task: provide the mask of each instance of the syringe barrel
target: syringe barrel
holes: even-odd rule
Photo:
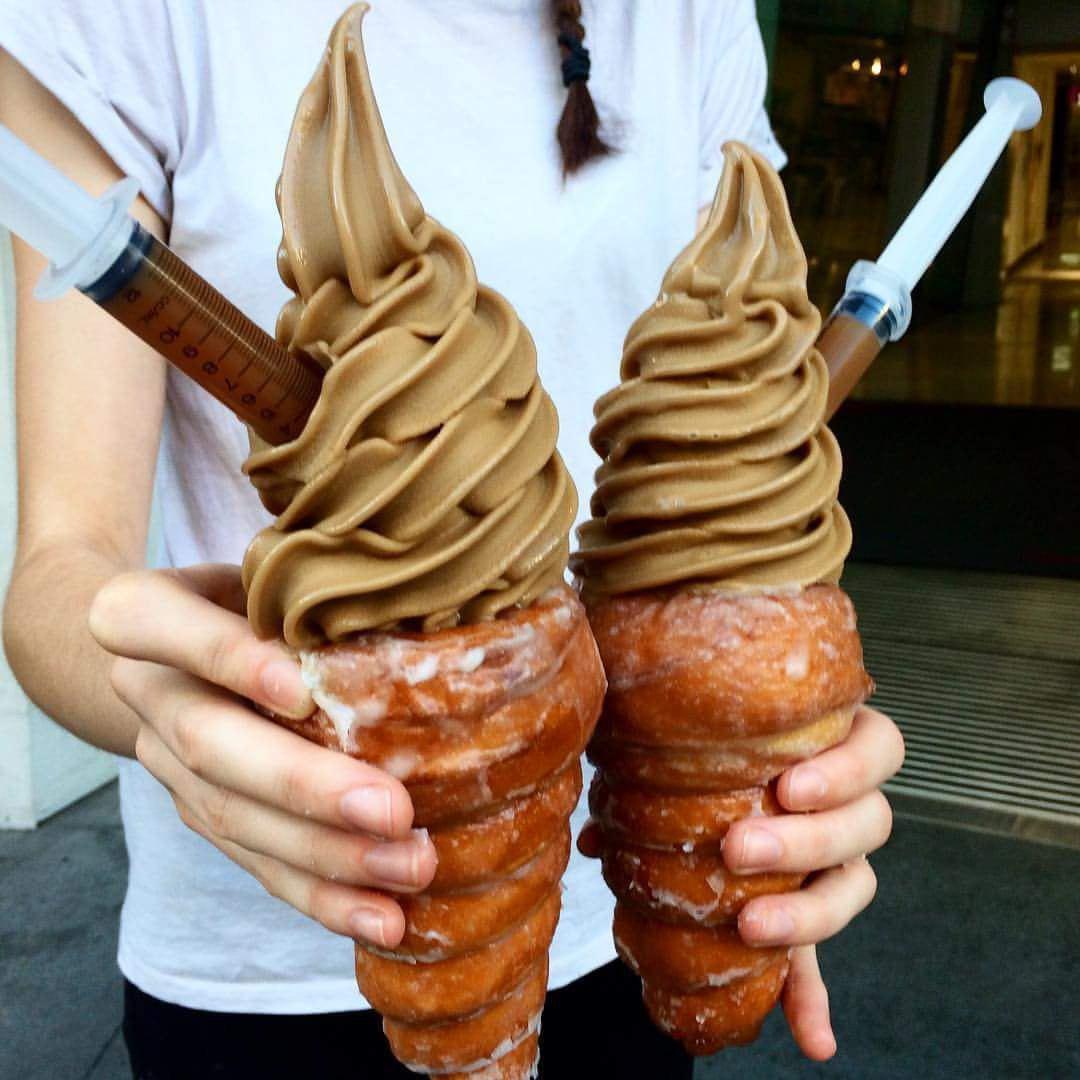
[[[45,256],[50,265],[34,290],[38,299],[51,299],[78,288],[234,412],[266,441],[277,446],[298,436],[319,395],[322,375],[308,359],[292,354],[247,317],[130,216],[129,209],[138,194],[138,183],[127,177],[99,198],[94,198],[0,124],[0,222]]]
[[[126,245],[111,267],[96,281],[80,290],[220,401],[266,441],[276,446],[298,436],[318,397],[322,376],[306,359],[293,355],[241,312],[152,234],[136,224]]]
[[[825,419],[829,420],[868,369],[889,340],[893,315],[873,297],[866,294],[848,294],[841,300],[824,326],[817,342],[817,348],[822,354],[829,372],[829,383]]]
[[[910,292],[894,276],[871,263],[861,262],[856,264],[848,278],[848,288],[823,328],[816,343],[830,372],[826,414],[828,420],[865,373],[887,343],[900,337],[907,329],[911,312]]]

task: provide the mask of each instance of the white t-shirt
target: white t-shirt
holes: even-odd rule
[[[655,297],[662,272],[692,234],[697,209],[712,200],[725,139],[740,138],[783,164],[764,112],[765,60],[752,0],[586,0],[584,17],[593,63],[590,87],[619,153],[563,184],[554,133],[565,98],[547,0],[379,0],[365,22],[365,39],[375,90],[395,154],[429,212],[463,237],[485,282],[509,297],[536,339],[541,376],[561,415],[560,447],[587,506],[595,462],[587,443],[593,400],[617,381],[621,342],[630,323]],[[169,224],[171,246],[257,322],[271,330],[287,292],[275,273],[280,230],[273,194],[295,105],[319,60],[343,0],[0,0],[0,42],[74,113]],[[167,792],[135,762],[120,762],[120,793],[131,871],[121,922],[119,965],[129,979],[153,996],[191,1007],[232,1012],[311,1013],[363,1008],[352,975],[352,946],[265,893],[257,882],[180,823]],[[222,406],[171,370],[158,491],[167,564],[240,560],[246,544],[268,519],[240,467],[248,449],[243,428]],[[552,951],[551,986],[562,985],[612,959],[611,902],[596,865],[574,854],[565,877],[564,909]],[[574,816],[575,832],[584,821],[584,804]]]

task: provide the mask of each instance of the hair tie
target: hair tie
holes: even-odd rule
[[[589,50],[584,46],[581,38],[564,33],[559,35],[558,43],[567,49],[569,54],[561,64],[563,85],[568,88],[574,83],[589,81],[591,66]]]

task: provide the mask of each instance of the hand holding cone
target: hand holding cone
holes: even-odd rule
[[[569,819],[581,790],[580,756],[592,731],[604,692],[604,677],[583,608],[570,591],[558,589],[528,608],[491,622],[425,634],[375,634],[304,653],[304,670],[321,708],[309,719],[280,721],[314,741],[351,754],[400,778],[412,796],[416,826],[428,829],[439,860],[434,880],[422,894],[399,897],[407,921],[403,941],[391,951],[357,943],[356,970],[360,990],[381,1015],[394,1055],[415,1071],[481,1080],[519,1080],[531,1074],[536,1061],[539,1024],[547,983],[547,955],[560,910],[560,880],[570,852]]]
[[[747,946],[738,934],[737,917],[744,904],[755,896],[798,889],[804,875],[777,873],[731,874],[721,851],[728,828],[737,819],[781,812],[769,782],[782,770],[842,740],[849,731],[856,705],[870,692],[850,602],[836,586],[820,585],[790,596],[731,597],[679,591],[604,599],[590,608],[590,616],[611,685],[589,756],[599,767],[589,797],[605,879],[617,898],[614,934],[619,955],[643,978],[645,1003],[656,1023],[698,1055],[752,1040],[783,989],[790,950]]]

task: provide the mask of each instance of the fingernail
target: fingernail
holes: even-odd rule
[[[825,795],[827,791],[827,782],[823,773],[814,766],[804,765],[796,768],[791,774],[788,785],[789,802],[805,805],[812,805],[818,803]]]
[[[361,907],[353,911],[349,918],[349,925],[354,937],[361,938],[376,945],[386,946],[385,921],[384,914],[380,909],[368,907]]]
[[[384,836],[390,835],[392,828],[392,802],[390,790],[382,786],[372,785],[349,790],[342,798],[340,806],[342,815],[351,823],[367,831]]]
[[[426,831],[418,831],[410,841],[377,845],[365,857],[365,868],[376,878],[384,884],[414,887],[419,884],[421,861],[426,846],[430,843]]]
[[[785,910],[772,908],[760,912],[756,908],[744,912],[740,922],[756,944],[777,944],[789,941],[796,931],[793,917]]]
[[[269,704],[283,713],[299,717],[305,716],[310,710],[310,704],[296,664],[286,658],[268,663],[261,673],[261,686]]]
[[[740,868],[761,868],[770,866],[780,859],[782,848],[779,840],[768,830],[757,828],[747,828],[744,832],[738,861]]]

